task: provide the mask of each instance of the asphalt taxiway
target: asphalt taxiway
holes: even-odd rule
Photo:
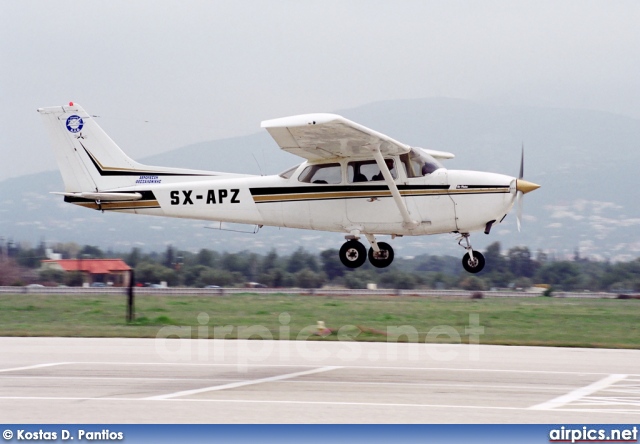
[[[496,346],[304,341],[46,338],[0,338],[0,408],[5,423],[627,423],[640,421],[640,350],[626,350]]]

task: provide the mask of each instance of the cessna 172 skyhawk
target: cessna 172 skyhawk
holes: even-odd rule
[[[303,163],[278,175],[268,176],[245,175],[142,165],[128,157],[78,104],[38,109],[50,134],[65,187],[63,194],[65,202],[98,210],[282,227],[342,232],[347,240],[340,249],[339,256],[345,266],[356,269],[368,259],[376,267],[387,267],[394,259],[392,246],[376,239],[376,235],[411,236],[445,233],[459,233],[458,243],[467,251],[461,263],[468,272],[477,273],[484,267],[484,256],[470,245],[469,236],[474,230],[489,233],[493,225],[500,223],[522,195],[540,186],[522,179],[522,161],[519,179],[494,173],[445,169],[439,161],[455,157],[450,153],[412,147],[335,114],[309,114],[264,121],[262,125],[282,149],[306,159]],[[368,251],[360,241],[363,236],[371,246]]]

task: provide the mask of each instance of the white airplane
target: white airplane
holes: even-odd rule
[[[147,166],[130,159],[98,125],[93,117],[73,101],[69,105],[37,109],[43,118],[52,142],[65,187],[63,194],[65,202],[98,210],[194,219],[328,231],[345,233],[346,241],[338,252],[342,263],[349,268],[358,268],[368,259],[375,266],[381,268],[392,264],[394,253],[390,244],[376,240],[378,235],[407,236],[453,233],[459,234],[458,242],[466,251],[462,263],[467,272],[476,273],[483,269],[485,262],[483,255],[472,248],[469,239],[470,232],[483,231],[488,234],[494,225],[502,222],[516,201],[520,201],[518,215],[519,230],[522,195],[540,187],[522,179],[522,160],[519,178],[494,173],[445,169],[439,161],[455,157],[451,153],[412,147],[335,114],[308,114],[263,121],[261,126],[269,132],[281,149],[306,159],[303,163],[274,176],[258,176],[162,167]],[[368,251],[360,241],[363,236],[371,246]]]

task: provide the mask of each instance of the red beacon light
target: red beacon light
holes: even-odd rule
[[[74,104],[71,100],[69,103],[69,106],[74,106]]]

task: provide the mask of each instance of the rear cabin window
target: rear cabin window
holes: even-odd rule
[[[342,181],[341,165],[337,163],[333,164],[311,165],[303,170],[299,177],[299,181],[301,182],[317,184],[340,184]]]

